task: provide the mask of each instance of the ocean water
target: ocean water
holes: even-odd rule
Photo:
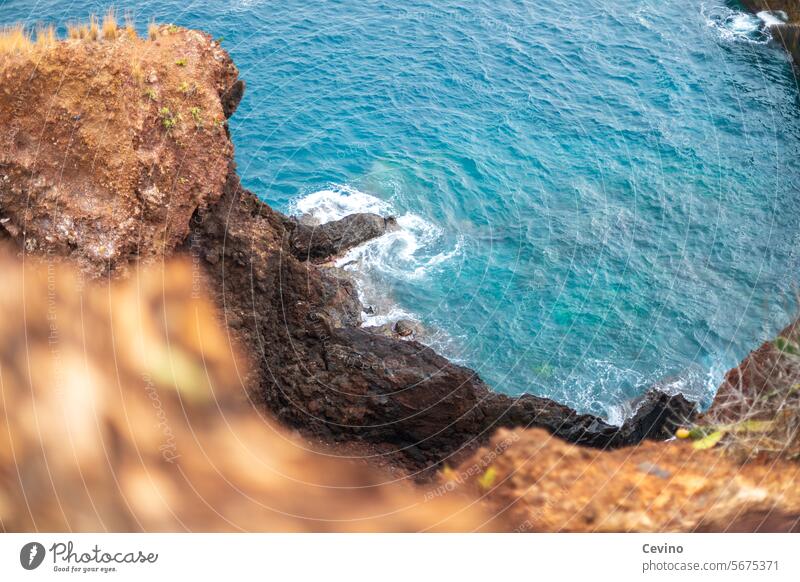
[[[783,18],[780,14],[747,15],[736,3],[721,0],[433,1],[425,2],[216,0],[204,3],[170,0],[116,1],[119,10],[131,9],[143,29],[150,19],[204,29],[225,41],[249,87],[231,124],[239,170],[245,184],[277,209],[328,221],[358,210],[397,215],[402,229],[348,253],[339,263],[358,279],[371,324],[410,316],[426,325],[425,340],[451,358],[474,368],[494,389],[511,394],[534,392],[618,421],[630,400],[655,383],[708,403],[725,370],[788,323],[794,310],[800,207],[800,123],[797,83],[786,55],[770,41],[765,27]],[[58,22],[104,11],[106,3],[67,1],[0,1],[0,22]]]

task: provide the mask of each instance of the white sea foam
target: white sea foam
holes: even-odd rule
[[[291,213],[313,221],[320,224],[340,219],[350,214],[361,212],[369,212],[386,215],[391,213],[391,205],[380,199],[348,186],[333,185],[329,188],[314,192],[294,201],[290,209]]]
[[[362,314],[364,325],[380,325],[401,319],[417,320],[418,316],[396,304],[391,298],[390,288],[393,281],[422,279],[432,271],[461,253],[461,239],[448,246],[443,230],[435,224],[416,214],[410,213],[398,214],[391,203],[347,185],[332,185],[327,188],[311,193],[295,201],[290,208],[291,213],[298,216],[303,220],[319,224],[340,219],[347,215],[360,212],[370,212],[386,216],[395,216],[399,228],[351,249],[343,256],[336,260],[335,265],[353,273],[362,303],[372,310]]]
[[[778,12],[765,12],[754,15],[722,6],[709,7],[702,4],[701,13],[705,19],[706,25],[714,30],[722,40],[729,42],[744,42],[762,44],[767,43],[770,37],[766,32],[766,28],[780,22]]]
[[[787,22],[788,18],[787,14],[782,11],[761,11],[755,15],[768,27],[783,24]]]
[[[708,365],[702,364],[690,367],[678,375],[670,375],[668,371],[664,369],[654,371],[646,376],[627,370],[621,370],[609,362],[604,363],[610,371],[610,377],[614,379],[635,380],[635,384],[639,386],[642,396],[648,388],[655,387],[670,395],[682,394],[691,401],[700,402],[708,401],[716,392],[724,377],[725,372],[730,368],[730,363],[724,362],[722,357],[713,357]],[[606,420],[611,424],[620,425],[637,411],[640,399],[624,399],[604,406]],[[611,389],[612,395],[618,390],[615,384]],[[600,392],[607,397],[607,392]]]

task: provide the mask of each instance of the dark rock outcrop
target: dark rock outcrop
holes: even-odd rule
[[[420,323],[410,320],[402,319],[397,321],[384,324],[379,326],[365,327],[363,329],[372,333],[394,338],[404,338],[413,339],[419,336],[423,333],[423,327]]]
[[[681,394],[669,394],[657,389],[651,389],[638,401],[635,413],[625,421],[620,431],[621,439],[630,443],[639,442],[646,439],[657,440],[664,440],[673,437],[677,428],[689,425],[698,411],[696,403],[688,400]]]
[[[299,259],[317,261],[326,259],[343,253],[352,248],[397,228],[395,218],[387,218],[371,213],[356,213],[335,221],[313,226],[301,223],[296,223],[291,234],[290,243],[292,254]]]
[[[677,427],[685,424],[696,415],[696,405],[680,395],[669,395],[657,389],[651,389],[641,400],[635,413],[620,426],[612,425],[593,415],[579,414],[572,409],[549,399],[531,395],[524,395],[516,399],[510,399],[502,395],[492,395],[485,406],[486,414],[504,427],[541,427],[570,442],[601,448],[625,446],[638,443],[646,439],[662,440],[671,437]]]

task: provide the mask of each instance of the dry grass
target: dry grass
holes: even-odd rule
[[[44,49],[54,46],[58,40],[56,35],[55,28],[52,24],[48,26],[38,28],[36,34],[36,47]]]
[[[106,13],[101,21],[95,14],[90,15],[88,22],[69,22],[66,26],[68,39],[75,40],[100,41],[112,41],[122,38],[133,40],[138,38],[133,17],[129,13],[125,15],[124,27],[120,26],[115,10],[111,8]],[[0,54],[16,53],[21,54],[27,53],[34,49],[44,49],[54,46],[59,40],[54,25],[44,26],[37,28],[34,42],[29,31],[21,23],[0,28]],[[151,22],[148,28],[150,39],[158,38],[159,26]]]
[[[88,40],[95,41],[100,38],[100,27],[98,19],[95,14],[90,15],[88,29],[86,39]]]
[[[131,13],[125,13],[125,32],[129,39],[134,40],[138,38],[137,32],[136,31],[134,19]]]
[[[116,40],[120,31],[119,28],[115,10],[113,8],[109,8],[104,17],[102,25],[102,35],[103,39],[111,41],[112,40]]]
[[[33,45],[29,34],[22,25],[15,25],[3,28],[0,32],[0,54],[15,53],[24,53],[30,51]]]
[[[69,39],[78,40],[83,38],[82,30],[85,26],[80,23],[74,22],[70,22],[66,24],[67,32],[67,36]]]
[[[150,40],[155,40],[158,38],[160,31],[159,27],[153,19],[148,25],[148,36]]]

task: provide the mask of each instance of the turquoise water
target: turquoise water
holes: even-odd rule
[[[724,1],[598,0],[531,2],[492,1],[382,2],[233,1],[201,3],[163,1],[117,2],[118,8],[132,7],[143,26],[150,18],[203,29],[223,38],[248,83],[247,95],[231,123],[243,183],[279,209],[330,220],[356,209],[397,214],[404,230],[352,252],[341,262],[357,276],[372,324],[403,315],[421,320],[429,329],[425,341],[476,370],[497,390],[509,393],[534,392],[616,419],[623,403],[658,381],[708,403],[723,373],[758,343],[787,324],[795,280],[800,212],[800,121],[797,84],[785,54],[767,41],[763,21]],[[0,2],[0,21],[58,21],[103,11],[105,2]]]

